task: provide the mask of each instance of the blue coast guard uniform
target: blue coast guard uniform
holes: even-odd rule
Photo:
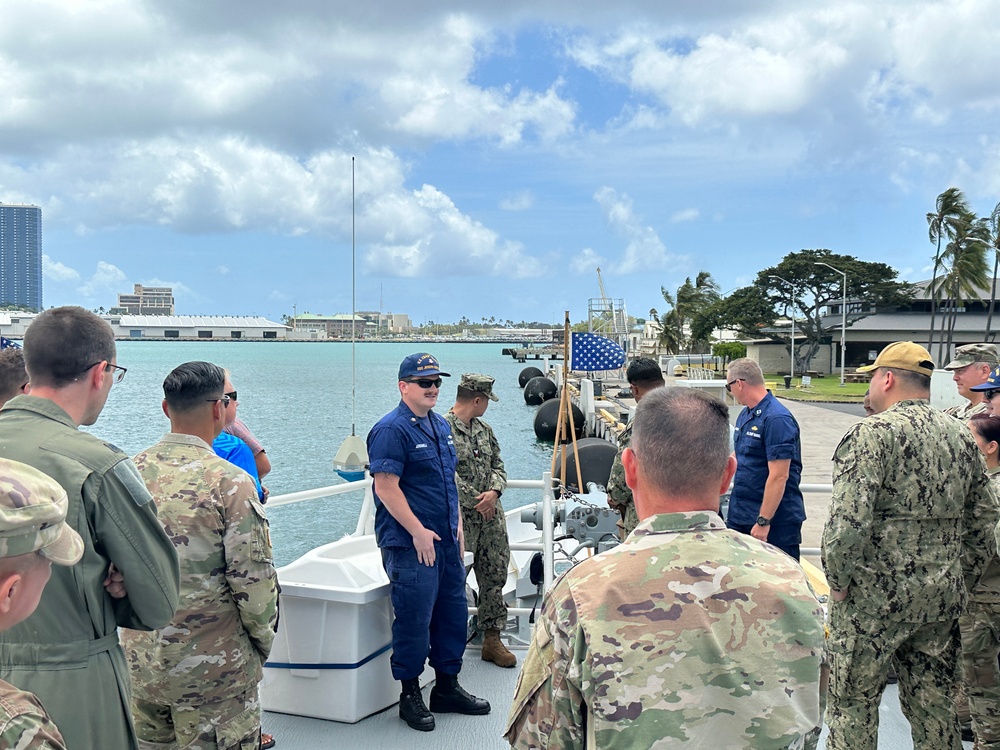
[[[390,582],[391,599],[394,611],[392,673],[395,680],[415,679],[421,675],[428,657],[432,667],[445,674],[456,675],[460,672],[466,639],[467,609],[463,555],[458,546],[459,499],[455,476],[457,457],[450,428],[444,418],[432,412],[423,418],[418,417],[401,401],[397,408],[381,419],[371,430],[367,439],[371,473],[389,473],[400,477],[400,487],[412,511],[426,528],[434,531],[441,539],[435,543],[435,565],[430,567],[419,562],[410,534],[387,510],[376,493],[376,538]]]
[[[730,498],[727,526],[743,533],[749,533],[760,514],[765,485],[769,474],[768,461],[790,459],[789,474],[781,501],[771,521],[768,542],[798,559],[802,523],[806,518],[802,494],[799,489],[802,468],[800,435],[797,423],[787,408],[770,392],[753,408],[745,407],[737,418],[734,436],[734,444],[737,466]]]

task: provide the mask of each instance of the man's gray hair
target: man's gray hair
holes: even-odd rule
[[[729,364],[727,371],[729,375],[729,380],[739,379],[745,381],[748,385],[755,386],[763,386],[765,382],[762,371],[759,365],[755,360],[748,358],[741,358],[733,361]]]
[[[728,408],[718,399],[695,389],[664,387],[649,392],[638,405],[634,419],[631,446],[643,477],[660,493],[675,497],[694,497],[717,488],[725,470],[730,452],[730,428]]]

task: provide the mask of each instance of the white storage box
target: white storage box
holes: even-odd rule
[[[349,537],[313,550],[277,572],[281,586],[279,626],[260,689],[263,710],[352,723],[397,703],[401,685],[392,678],[390,667],[392,611],[389,595],[389,585],[373,535]],[[433,670],[426,670],[420,682],[425,685],[433,676]]]

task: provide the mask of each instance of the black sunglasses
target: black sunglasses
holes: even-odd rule
[[[417,384],[421,389],[428,389],[432,387],[440,388],[443,382],[440,377],[435,379],[421,379],[409,380],[405,382]]]
[[[229,397],[231,401],[237,401],[238,399],[236,390],[226,393],[224,393],[224,395]]]
[[[986,400],[992,400],[993,397],[1000,393],[1000,389],[992,389],[985,391],[985,396]]]
[[[731,393],[731,388],[732,384],[733,384],[740,381],[744,381],[746,379],[741,378],[737,378],[731,381],[730,381],[725,384],[725,388],[727,392]]]

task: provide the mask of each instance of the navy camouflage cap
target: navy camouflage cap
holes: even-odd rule
[[[986,381],[980,384],[972,386],[968,389],[971,391],[975,391],[980,392],[1000,389],[1000,365],[992,370]]]
[[[27,554],[37,551],[55,564],[72,565],[79,561],[84,551],[84,544],[78,533],[65,523],[68,506],[67,494],[60,484],[47,475],[28,465],[15,461],[0,458],[0,557],[5,558]]]
[[[498,397],[493,391],[494,378],[483,374],[475,373],[466,373],[461,376],[459,387],[472,391],[484,394],[492,401],[499,401]]]
[[[947,370],[955,370],[979,362],[985,363],[995,367],[1000,364],[996,346],[988,343],[978,343],[956,347],[954,359],[943,367]]]
[[[450,377],[450,374],[441,371],[437,359],[430,354],[426,353],[417,353],[410,355],[404,359],[399,368],[398,375],[398,380],[404,380],[413,378],[434,377],[441,376]]]

